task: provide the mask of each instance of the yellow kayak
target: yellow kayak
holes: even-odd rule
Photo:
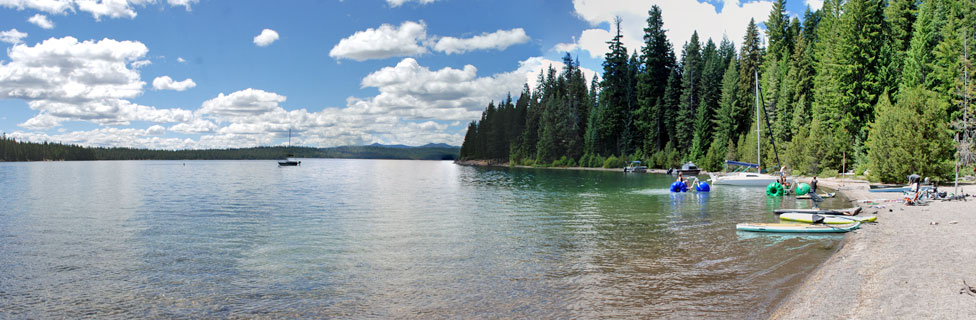
[[[809,213],[784,213],[780,215],[780,219],[783,220],[810,223],[843,224],[849,224],[853,222],[872,222],[876,221],[877,217],[876,215],[868,216],[849,216],[827,215],[821,215]]]

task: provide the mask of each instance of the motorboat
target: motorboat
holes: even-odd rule
[[[641,161],[632,161],[630,165],[624,168],[624,172],[627,173],[644,173],[648,170],[647,166],[645,166],[641,165]]]
[[[700,173],[700,169],[693,163],[689,161],[682,165],[681,169],[677,169],[672,171],[674,174],[679,174],[685,176],[696,176]]]

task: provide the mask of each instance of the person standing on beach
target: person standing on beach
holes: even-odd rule
[[[818,181],[816,176],[814,176],[810,184],[810,192],[816,193],[817,189],[817,183]]]

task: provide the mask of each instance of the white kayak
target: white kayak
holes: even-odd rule
[[[848,232],[859,228],[860,223],[856,222],[850,224],[842,225],[812,224],[794,223],[741,223],[736,225],[736,229],[741,231],[764,232],[804,233],[833,233]]]
[[[809,209],[777,209],[773,212],[778,215],[785,213],[806,213],[826,215],[856,215],[862,210],[861,207],[852,207],[854,208],[838,209],[815,209],[817,208]]]
[[[876,215],[868,216],[849,216],[827,215],[821,215],[809,213],[784,213],[779,215],[780,219],[783,220],[810,223],[843,224],[849,224],[853,222],[872,222],[876,221],[877,217]]]

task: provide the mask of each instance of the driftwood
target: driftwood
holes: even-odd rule
[[[973,287],[968,285],[965,280],[964,281],[963,279],[964,287],[960,289],[959,293],[962,294],[967,294],[971,296],[976,296],[976,288]]]

